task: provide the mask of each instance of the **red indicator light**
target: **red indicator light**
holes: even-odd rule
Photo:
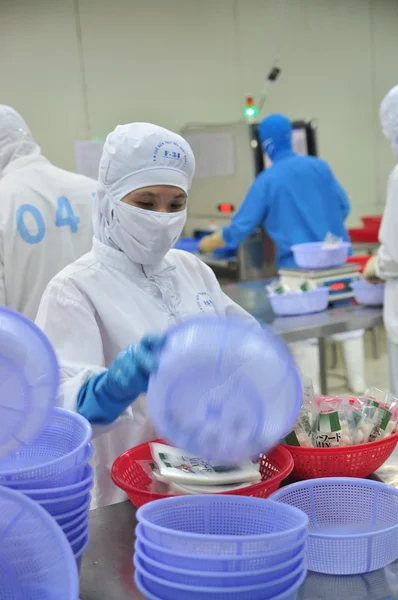
[[[330,286],[330,287],[332,291],[341,291],[345,289],[345,284],[343,283],[335,283]]]
[[[234,208],[233,205],[225,203],[223,203],[218,206],[218,210],[223,213],[229,213],[233,212]]]

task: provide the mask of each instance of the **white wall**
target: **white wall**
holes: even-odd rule
[[[293,118],[316,117],[319,122],[319,153],[329,161],[349,192],[353,205],[353,223],[360,214],[382,211],[386,177],[393,164],[387,143],[381,136],[378,121],[378,105],[385,92],[398,81],[398,0],[167,0],[16,0],[0,0],[0,102],[14,105],[25,117],[48,157],[61,166],[75,169],[73,143],[76,138],[102,137],[118,123],[133,120],[153,121],[178,131],[187,122],[222,122],[241,118],[245,94],[258,95],[274,56],[279,53],[283,72],[268,101],[264,110],[284,112]]]

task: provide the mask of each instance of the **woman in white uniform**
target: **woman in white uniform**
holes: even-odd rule
[[[395,165],[388,178],[386,203],[379,233],[380,246],[376,255],[369,260],[364,271],[364,277],[370,281],[381,280],[385,281],[384,316],[384,322],[387,334],[390,369],[390,390],[398,397],[398,165]],[[398,160],[398,86],[394,86],[388,93],[383,100],[380,107],[380,117],[383,133],[390,143],[395,159]]]
[[[93,462],[96,478],[94,505],[99,506],[115,503],[126,499],[124,493],[113,485],[110,476],[111,464],[123,451],[156,437],[147,410],[146,396],[149,374],[157,367],[154,351],[161,343],[161,337],[147,335],[153,332],[164,332],[174,323],[192,316],[237,314],[246,319],[250,326],[258,326],[255,320],[223,293],[211,269],[194,256],[172,248],[183,229],[187,214],[187,195],[194,175],[195,161],[190,145],[181,137],[153,124],[133,123],[117,127],[107,138],[100,164],[97,194],[94,206],[94,240],[91,252],[64,269],[49,284],[42,299],[36,322],[49,337],[57,351],[61,367],[60,405],[85,415],[95,427],[95,450]]]

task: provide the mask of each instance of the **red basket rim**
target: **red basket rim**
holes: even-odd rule
[[[113,483],[127,493],[138,493],[145,498],[158,499],[169,497],[169,494],[161,494],[156,492],[145,490],[129,484],[122,480],[118,473],[118,466],[121,461],[132,453],[145,447],[152,442],[165,443],[164,440],[151,440],[151,441],[143,443],[128,450],[119,456],[113,463],[111,471],[111,476]],[[294,467],[294,460],[286,445],[278,445],[270,452],[264,455],[271,460],[273,456],[279,456],[286,460],[286,466],[278,473],[261,482],[247,486],[245,490],[249,488],[254,492],[263,488],[265,482],[271,482],[274,484],[278,483],[290,475]],[[240,492],[238,491],[222,492],[220,494],[236,494]]]
[[[381,439],[377,441],[348,446],[331,448],[321,448],[294,446],[284,444],[280,445],[285,449],[296,454],[342,454],[351,453],[356,450],[358,451],[362,451],[382,446],[393,441],[398,442],[398,432],[397,432],[385,438]]]

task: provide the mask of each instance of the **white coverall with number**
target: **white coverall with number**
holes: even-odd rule
[[[0,106],[0,303],[21,312],[31,319],[35,318],[41,297],[48,282],[62,269],[90,250],[92,245],[92,205],[96,182],[84,176],[69,172],[54,166],[42,155],[23,119],[10,107]]]

